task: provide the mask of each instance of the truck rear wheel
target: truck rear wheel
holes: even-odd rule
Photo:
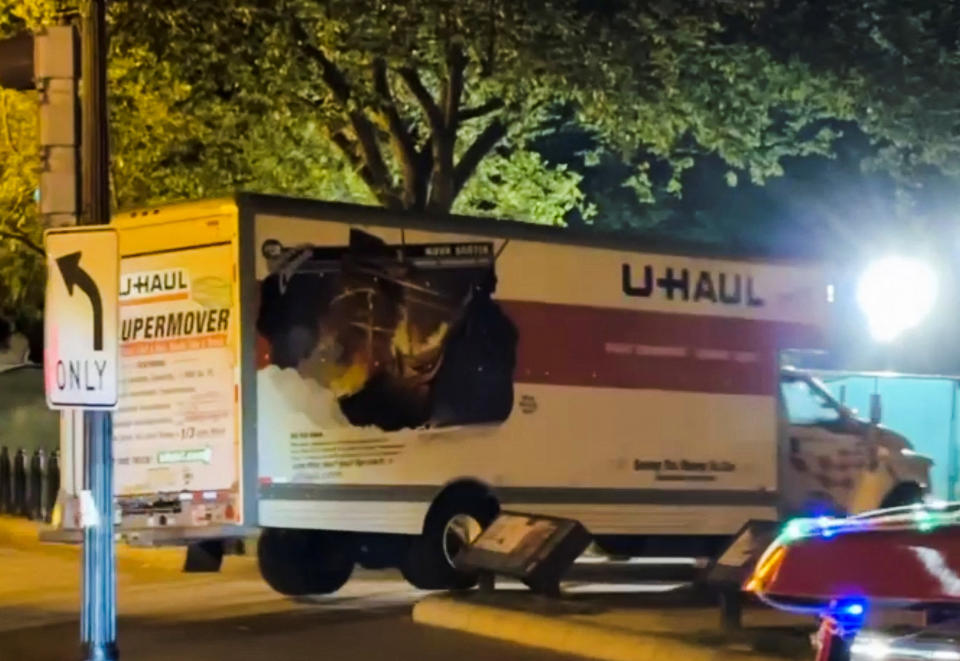
[[[335,592],[347,582],[353,570],[355,558],[355,548],[346,534],[322,531],[274,528],[266,528],[262,531],[258,544],[258,562],[261,576],[273,590],[288,596],[299,596],[311,594],[325,594]]]
[[[449,494],[437,502],[428,515],[423,534],[412,540],[401,568],[404,578],[415,587],[426,590],[466,589],[477,584],[478,577],[476,573],[459,571],[454,567],[453,560],[461,548],[470,543],[494,520],[499,508],[493,497],[473,493]]]

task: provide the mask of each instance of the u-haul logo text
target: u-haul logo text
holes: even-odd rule
[[[121,275],[119,296],[121,300],[134,300],[148,298],[156,298],[179,294],[184,295],[190,292],[189,279],[186,269],[178,268],[139,272]]]
[[[624,295],[636,297],[652,297],[660,294],[668,300],[691,301],[706,301],[727,305],[743,305],[751,307],[761,307],[765,305],[764,299],[759,296],[752,276],[730,272],[668,267],[658,271],[651,265],[646,265],[639,269],[635,269],[629,264],[622,264],[622,287]]]

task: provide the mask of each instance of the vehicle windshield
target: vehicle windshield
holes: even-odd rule
[[[813,378],[792,376],[784,376],[781,380],[781,393],[790,424],[806,425],[821,424],[835,422],[850,416],[850,412],[829,394],[825,386]]]

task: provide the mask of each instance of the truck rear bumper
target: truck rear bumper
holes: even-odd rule
[[[231,525],[197,528],[172,527],[158,528],[129,529],[117,528],[116,535],[118,539],[132,546],[143,547],[182,546],[204,541],[220,539],[243,539],[258,536],[259,528]],[[44,542],[79,544],[83,539],[82,529],[71,528],[42,531],[39,539]]]

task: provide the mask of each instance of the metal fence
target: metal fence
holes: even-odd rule
[[[22,449],[17,449],[12,455],[7,446],[0,446],[0,514],[17,516],[33,520],[50,522],[60,485],[60,467],[58,449],[48,453],[41,449],[37,449],[30,455]]]

